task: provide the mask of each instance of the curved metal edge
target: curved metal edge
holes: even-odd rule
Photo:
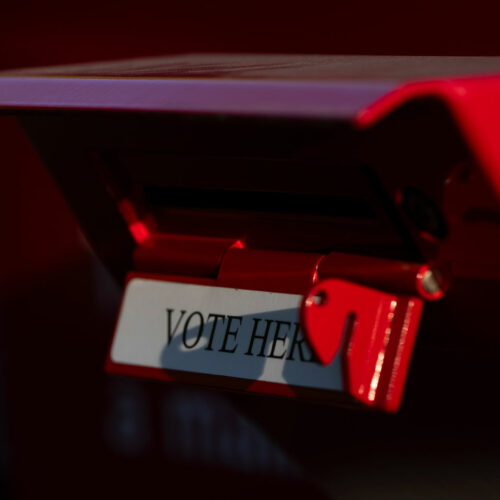
[[[411,101],[430,97],[439,99],[448,108],[460,131],[482,169],[499,201],[500,198],[500,76],[487,76],[481,77],[457,79],[425,81],[405,84],[390,92],[359,112],[355,119],[355,124],[360,128],[364,129],[372,127],[385,118],[394,111]]]

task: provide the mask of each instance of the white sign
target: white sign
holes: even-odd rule
[[[342,377],[339,355],[329,366],[322,366],[315,361],[299,327],[298,312],[301,295],[257,291],[179,283],[141,278],[135,278],[128,282],[111,352],[111,360],[115,363],[167,370],[172,370],[270,382],[289,385],[342,391]]]

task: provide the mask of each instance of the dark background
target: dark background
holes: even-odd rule
[[[2,347],[1,356],[2,443],[3,487],[0,493],[18,498],[69,497],[103,494],[139,497],[164,487],[163,494],[168,494],[175,471],[166,476],[164,458],[155,441],[159,435],[139,437],[132,451],[112,445],[126,439],[109,437],[106,417],[122,410],[137,415],[147,406],[153,422],[133,424],[142,428],[160,429],[157,419],[165,389],[155,384],[140,388],[106,378],[102,368],[120,292],[86,247],[74,219],[43,166],[21,132],[9,118],[0,118],[0,226],[1,230],[0,273]],[[500,55],[497,2],[484,0],[465,3],[447,1],[393,2],[326,2],[312,1],[196,2],[60,1],[0,3],[0,69],[185,52],[224,52],[378,54]],[[460,426],[446,438],[441,456],[435,457],[440,472],[433,473],[434,461],[412,459],[402,432],[401,445],[384,454],[384,440],[379,437],[372,445],[349,453],[348,438],[340,439],[347,458],[329,457],[324,466],[333,468],[332,479],[341,498],[364,497],[370,490],[373,498],[396,492],[410,498],[408,489],[426,498],[432,492],[457,498],[461,490],[465,498],[476,492],[479,498],[494,496],[499,460],[489,460],[496,448],[484,451],[488,433],[470,437],[483,444],[460,456]],[[351,420],[361,433],[366,432],[364,418],[341,414],[331,428]],[[425,456],[426,432],[432,425],[426,418],[418,455]],[[233,478],[227,486],[250,489],[249,480]],[[378,478],[378,471],[395,477],[392,488]],[[394,469],[394,452],[402,457]],[[280,484],[275,488],[284,495],[287,490]],[[420,482],[420,469],[428,482]],[[262,495],[254,484],[254,495]],[[203,483],[208,477],[195,476]]]
[[[2,2],[0,21],[0,63],[4,67],[61,63],[190,51],[253,52],[382,54],[499,55],[497,2],[490,0],[471,2],[432,1],[406,2],[385,1],[371,2],[308,1],[298,2],[293,0],[240,2],[215,0],[210,2],[178,1],[151,2],[111,1],[104,2],[96,0],[67,2],[50,0],[35,2]]]

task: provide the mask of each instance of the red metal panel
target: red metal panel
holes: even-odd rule
[[[370,127],[407,102],[418,99],[432,97],[442,100],[447,106],[454,117],[466,141],[470,146],[498,198],[500,198],[500,143],[498,139],[498,133],[500,129],[500,77],[495,76],[471,78],[439,80],[409,83],[389,93],[359,113],[355,122],[362,128]]]
[[[318,269],[318,278],[336,277],[394,292],[418,295],[427,300],[437,300],[441,298],[448,285],[444,271],[435,266],[431,266],[427,264],[400,261],[348,254],[336,252],[330,252],[321,262]]]
[[[226,253],[219,271],[218,282],[223,286],[288,293],[306,293],[317,279],[317,267],[322,257],[320,254],[243,249],[231,249]]]
[[[329,279],[315,285],[304,301],[301,313],[302,318],[301,323],[314,350],[323,364],[329,364],[343,345],[341,353],[344,377],[344,390],[368,406],[374,406],[389,411],[397,410],[400,404],[423,304],[422,300],[414,297],[389,294],[341,280]]]
[[[225,252],[231,247],[240,248],[244,245],[238,240],[219,238],[206,238],[187,235],[163,235],[155,234],[136,247],[134,255],[134,264],[139,271],[202,277],[215,277]]]

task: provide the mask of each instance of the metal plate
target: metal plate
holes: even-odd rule
[[[201,383],[207,383],[207,375],[216,376],[216,384],[234,388],[234,380],[257,381],[280,385],[342,391],[342,381],[340,359],[336,359],[326,367],[316,362],[300,331],[298,317],[301,295],[249,290],[173,282],[136,277],[129,281],[126,288],[108,365],[111,371],[141,375],[134,367],[147,368],[146,375],[164,379],[170,374],[175,381],[179,372],[195,374]]]

